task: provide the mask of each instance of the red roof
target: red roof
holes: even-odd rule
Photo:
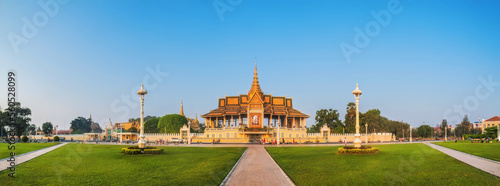
[[[500,116],[495,116],[491,118],[485,121],[500,121]]]

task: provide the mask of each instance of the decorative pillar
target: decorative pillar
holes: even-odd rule
[[[139,148],[143,149],[144,147],[145,149],[146,140],[145,142],[144,127],[144,110],[143,108],[144,104],[144,100],[145,96],[147,93],[147,91],[143,88],[143,84],[141,84],[141,88],[137,93],[140,97],[141,110],[140,115],[140,139],[138,143]]]
[[[239,114],[239,120],[238,127],[242,122],[241,114]]]
[[[359,100],[360,96],[362,93],[362,92],[358,87],[358,83],[356,86],[356,89],[352,92],[355,97],[356,103],[356,131],[354,143],[354,147],[358,148],[362,146],[361,145],[362,141],[361,142],[359,130],[360,129],[359,122]]]

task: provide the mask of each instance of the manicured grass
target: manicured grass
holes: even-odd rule
[[[438,142],[434,143],[434,144],[442,146],[467,153],[482,157],[493,160],[498,161],[500,161],[500,143],[496,142],[497,141],[490,143],[471,143],[471,142],[467,140],[463,140],[456,143],[454,141],[442,142]]]
[[[374,146],[379,148],[380,152],[376,154],[362,155],[352,155],[338,154],[336,150],[340,147],[288,147],[276,148],[268,147],[267,150],[276,161],[297,185],[414,185],[500,185],[500,178],[481,171],[448,156],[423,144],[411,144],[384,145]]]
[[[16,143],[15,146],[15,151],[16,155],[19,155],[36,150],[42,149],[48,147],[59,144],[60,143],[24,143],[20,142],[22,143]],[[9,145],[8,143],[0,143],[0,159],[2,159],[10,157],[10,153],[12,151],[8,149]]]
[[[242,154],[246,148],[220,148],[176,147],[159,147],[165,149],[164,154],[158,155],[125,155],[120,152],[121,148],[128,146],[83,144],[69,144],[18,166],[15,179],[8,178],[9,171],[1,171],[0,179],[5,181],[0,185],[116,185],[219,185]]]

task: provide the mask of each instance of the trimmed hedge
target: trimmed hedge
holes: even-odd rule
[[[29,139],[26,135],[23,135],[21,139],[25,144]]]
[[[165,149],[158,149],[155,147],[145,147],[143,151],[137,146],[132,146],[134,147],[129,147],[123,148],[121,149],[121,153],[128,154],[128,155],[139,154],[162,154],[164,150]]]
[[[55,141],[60,141],[60,138],[57,136],[56,136],[52,139]]]
[[[353,146],[345,146],[344,149],[357,149],[359,148],[357,148]],[[369,146],[361,146],[359,149],[370,149],[373,147]]]
[[[165,149],[144,149],[144,154],[162,154],[164,150]]]
[[[339,148],[338,151],[339,154],[372,154],[380,152],[378,148],[353,148],[350,147],[346,148]]]
[[[131,155],[134,154],[140,154],[143,152],[139,149],[125,149],[124,153],[127,154]]]

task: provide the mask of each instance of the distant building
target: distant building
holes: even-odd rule
[[[60,135],[66,135],[71,134],[71,131],[73,130],[56,130],[58,131],[53,131],[53,135],[57,135],[55,134]]]
[[[495,116],[491,118],[486,120],[483,119],[481,124],[482,124],[483,129],[482,128],[482,130],[483,135],[486,131],[484,130],[485,128],[494,127],[498,127],[496,126],[500,125],[500,116]]]

